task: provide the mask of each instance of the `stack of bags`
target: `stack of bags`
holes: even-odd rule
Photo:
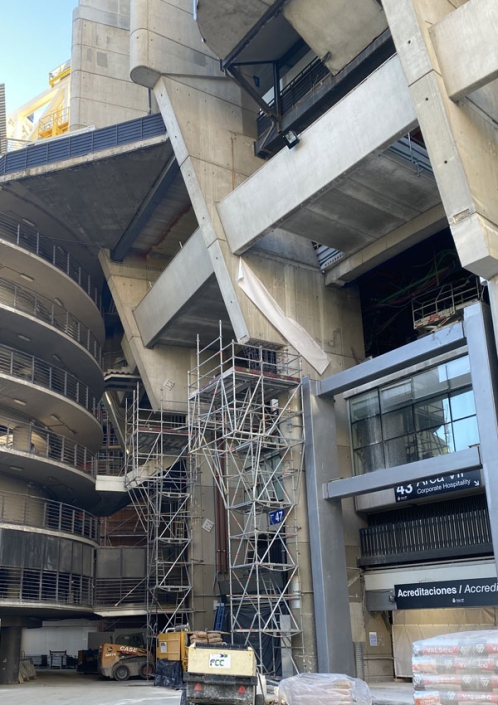
[[[483,703],[498,703],[498,631],[494,630],[464,632],[444,635],[413,643],[412,663],[415,705],[449,705],[453,703],[465,703],[469,705],[479,705]]]
[[[208,644],[217,645],[223,644],[223,640],[220,631],[194,631],[190,639],[190,644]]]
[[[276,693],[276,700],[278,705],[352,705],[371,705],[372,699],[369,688],[363,681],[341,674],[326,674],[308,673],[281,680]]]

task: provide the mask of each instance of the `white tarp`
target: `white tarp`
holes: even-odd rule
[[[301,325],[291,318],[287,316],[246,262],[241,258],[239,262],[238,285],[269,321],[289,343],[319,374],[323,374],[330,362],[329,357]]]

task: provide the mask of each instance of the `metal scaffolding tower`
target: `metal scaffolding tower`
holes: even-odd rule
[[[218,576],[222,594],[229,607],[230,625],[234,641],[252,645],[256,652],[260,667],[268,674],[279,674],[283,662],[302,658],[299,567],[298,562],[296,513],[302,481],[304,440],[301,406],[301,365],[299,356],[283,349],[254,345],[223,344],[221,336],[204,348],[197,350],[197,366],[189,374],[189,410],[190,454],[194,473],[209,468],[221,497],[224,516],[219,521],[218,550],[227,550],[226,576]]]
[[[158,632],[169,628],[187,625],[192,608],[192,589],[189,547],[191,542],[190,525],[191,485],[187,459],[188,431],[186,413],[171,412],[166,409],[155,411],[140,406],[140,395],[138,387],[127,410],[126,435],[126,466],[125,485],[147,537],[147,563],[146,582],[148,637],[152,640]]]

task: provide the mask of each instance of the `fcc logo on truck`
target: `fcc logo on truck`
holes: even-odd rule
[[[214,654],[210,654],[209,661],[209,667],[213,668],[228,669],[230,668],[230,655],[225,653],[216,653]]]

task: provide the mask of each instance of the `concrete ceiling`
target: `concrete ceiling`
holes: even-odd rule
[[[284,229],[341,251],[348,255],[372,243],[440,203],[440,196],[434,179],[431,173],[421,170],[409,161],[387,151],[368,158],[358,167],[339,179],[305,206],[296,210],[278,225]]]
[[[223,335],[225,339],[230,340],[235,338],[226,307],[216,278],[213,274],[208,280],[196,293],[163,330],[155,342],[160,344],[191,347],[195,347],[197,336],[199,334],[201,346],[206,346],[219,336],[219,321],[222,321]]]
[[[96,256],[100,247],[113,249],[132,220],[172,154],[170,140],[166,137],[149,146],[143,144],[124,150],[105,150],[82,157],[5,176],[0,179],[0,210],[19,221],[26,219],[33,223],[40,232],[59,242],[94,276],[102,276]],[[132,245],[132,250],[145,253],[152,247],[162,254],[169,254],[191,235],[196,226],[187,192],[182,177],[178,173],[165,197],[153,212],[139,237]],[[171,233],[171,245],[167,240]]]

